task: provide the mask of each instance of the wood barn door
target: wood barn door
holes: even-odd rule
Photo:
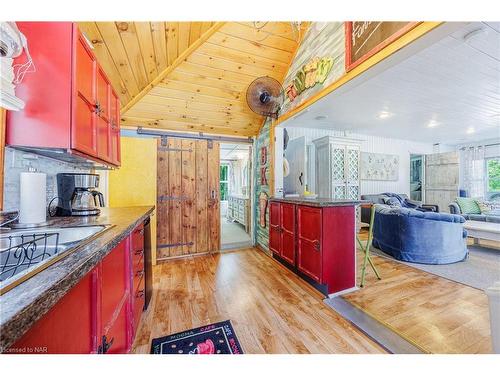
[[[158,142],[157,165],[157,261],[194,254],[218,252],[220,248],[219,175],[220,151],[218,141],[171,138],[160,138]]]

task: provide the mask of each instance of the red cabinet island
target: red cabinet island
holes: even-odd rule
[[[283,198],[271,198],[270,207],[270,222],[269,247],[272,252],[273,256],[292,269],[326,295],[341,293],[356,288],[355,227],[355,207],[362,201],[345,200]]]

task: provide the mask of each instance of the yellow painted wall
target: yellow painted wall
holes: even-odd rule
[[[156,200],[157,192],[156,188],[157,180],[157,140],[153,138],[145,138],[121,137],[121,168],[109,172],[109,206],[114,207],[152,205],[156,205]],[[153,264],[156,264],[156,209],[151,218],[151,222],[153,259]]]

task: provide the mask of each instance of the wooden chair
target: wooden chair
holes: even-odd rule
[[[368,238],[365,246],[362,242],[359,236],[359,232],[357,233],[356,238],[359,246],[364,253],[362,268],[361,273],[361,280],[360,287],[364,287],[366,272],[367,264],[369,263],[375,274],[380,281],[381,277],[371,258],[370,253],[370,249],[372,244],[373,236],[373,231],[375,212],[375,207],[374,203],[369,205],[361,205],[364,207],[370,206],[371,211],[370,216],[370,220]]]

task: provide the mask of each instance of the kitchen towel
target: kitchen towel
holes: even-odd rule
[[[19,223],[24,224],[32,224],[41,223],[46,221],[46,173],[28,172],[24,172],[20,174],[20,200]]]

